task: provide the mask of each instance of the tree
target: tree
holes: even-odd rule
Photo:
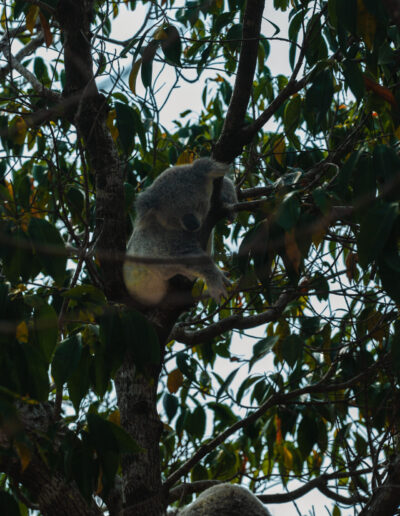
[[[46,515],[162,515],[168,505],[184,506],[194,494],[221,481],[245,483],[267,504],[294,500],[315,488],[332,500],[334,516],[345,506],[362,515],[394,515],[400,503],[399,403],[400,355],[400,258],[399,254],[400,140],[400,12],[393,0],[276,0],[265,7],[262,0],[145,1],[61,0],[13,0],[3,5],[1,20],[1,62],[0,307],[0,427],[1,514],[15,515],[37,510]],[[127,237],[131,229],[135,195],[167,167],[209,155],[234,167],[239,199],[236,221],[228,228],[218,202],[220,183],[215,182],[211,209],[200,236],[204,248],[214,227],[214,257],[234,281],[229,298],[218,305],[184,278],[173,278],[167,298],[156,308],[140,307],[126,292],[121,273]],[[160,123],[161,104],[183,83],[204,80],[199,112],[177,113],[174,130]],[[273,75],[268,67],[270,41],[281,38],[287,44],[291,76]],[[144,14],[129,40],[120,41],[110,32],[120,16]],[[232,336],[260,327],[264,335],[240,355],[232,353]],[[270,31],[269,14],[273,8],[288,14],[288,39]],[[287,489],[281,494],[267,493],[268,485],[277,478]],[[224,377],[213,368],[217,359],[229,362],[230,372]],[[168,94],[161,97],[160,85],[172,75],[175,79]],[[266,357],[273,357],[273,371],[261,370]],[[275,130],[265,129],[272,120]]]

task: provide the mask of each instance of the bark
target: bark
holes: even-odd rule
[[[252,90],[255,69],[256,67],[262,16],[265,4],[264,0],[248,0],[246,6],[243,21],[243,25],[242,42],[236,79],[232,95],[224,125],[219,139],[213,151],[213,156],[217,161],[230,163],[234,158],[242,152],[243,144],[240,132],[244,124],[247,108]]]
[[[382,0],[383,3],[392,21],[400,28],[400,1],[398,0]]]
[[[134,373],[135,369],[132,361],[129,356],[117,374],[115,380],[122,426],[130,433],[143,450],[141,453],[123,456],[123,475],[125,506],[124,516],[158,516],[164,513],[164,500],[162,495],[159,444],[162,427],[156,408],[156,401],[159,370],[148,371],[148,374]]]
[[[0,462],[0,469],[8,474],[16,484],[21,483],[30,495],[30,499],[35,501],[44,516],[100,516],[102,513],[92,500],[90,504],[83,497],[75,484],[71,482],[67,482],[61,473],[47,464],[40,453],[33,452],[27,467],[23,469],[20,460],[12,447],[14,438],[21,431],[27,434],[28,438],[34,443],[40,435],[46,435],[54,417],[53,410],[50,404],[30,405],[23,404],[19,407],[15,416],[7,418],[0,431],[0,446],[4,452],[6,449],[9,453],[3,453]],[[52,441],[57,447],[57,438]]]
[[[359,516],[390,516],[398,513],[397,510],[400,504],[400,456],[395,456],[389,464],[388,469],[387,477],[385,481],[373,494],[369,502],[359,514]]]
[[[68,115],[78,129],[78,134],[84,140],[91,167],[95,175],[96,187],[96,248],[102,251],[107,251],[107,258],[104,258],[104,252],[99,253],[105,293],[109,299],[116,300],[127,296],[122,276],[122,263],[120,257],[125,250],[126,241],[124,204],[123,173],[116,148],[106,124],[107,106],[105,98],[99,94],[93,75],[93,65],[91,53],[91,34],[90,29],[93,13],[93,0],[78,2],[70,0],[61,0],[58,5],[57,16],[64,36],[64,57],[66,78],[64,96],[75,98]]]

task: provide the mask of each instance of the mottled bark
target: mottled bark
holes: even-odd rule
[[[126,292],[122,276],[122,265],[120,257],[125,250],[126,241],[124,204],[123,173],[115,146],[106,124],[106,120],[108,108],[105,98],[99,94],[93,75],[93,65],[91,51],[91,34],[90,30],[93,14],[93,0],[78,2],[70,0],[61,0],[58,5],[57,15],[64,38],[64,56],[66,77],[64,95],[68,98],[72,96],[77,99],[70,109],[69,116],[78,129],[78,134],[83,138],[90,163],[96,179],[96,248],[102,251],[100,255],[101,270],[105,293],[109,299],[116,300],[125,297]]]
[[[8,474],[16,484],[21,483],[27,491],[31,499],[38,505],[43,516],[100,516],[102,513],[92,500],[90,504],[85,500],[75,484],[71,482],[67,482],[60,472],[45,462],[41,454],[33,450],[25,470],[13,446],[15,436],[22,431],[34,442],[41,435],[45,435],[53,421],[53,407],[49,404],[33,405],[21,404],[18,408],[15,418],[10,417],[0,430],[0,447],[4,450],[8,450],[7,454],[3,453],[0,462],[0,469]],[[56,452],[57,442],[55,438],[53,442],[55,454]]]
[[[150,371],[146,375],[140,373],[134,374],[135,368],[129,356],[116,375],[115,382],[117,392],[122,425],[134,438],[143,449],[141,453],[123,456],[123,487],[125,499],[125,507],[124,516],[158,516],[163,514],[164,504],[161,488],[161,477],[159,447],[159,443],[162,427],[156,408],[156,400],[159,369]]]
[[[397,510],[400,504],[400,456],[396,456],[392,460],[388,467],[387,477],[383,484],[373,493],[370,500],[359,514],[359,516],[390,516],[398,513]]]

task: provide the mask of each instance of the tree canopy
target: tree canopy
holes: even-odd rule
[[[1,7],[0,32],[0,513],[10,515],[160,515],[189,503],[195,494],[221,481],[248,485],[265,505],[293,501],[316,488],[327,497],[330,514],[395,515],[400,505],[399,399],[400,363],[400,215],[400,9],[396,0],[141,0],[9,0]],[[121,270],[135,214],[134,198],[167,167],[191,162],[202,155],[231,165],[239,199],[236,220],[228,225],[219,202],[220,181],[216,179],[210,212],[199,236],[204,248],[213,229],[213,258],[232,280],[229,297],[218,304],[209,297],[205,284],[174,277],[165,300],[157,307],[141,307],[126,291]],[[177,90],[193,83],[200,85],[198,98],[188,98],[187,108],[171,123],[162,116]],[[276,75],[270,65],[271,42],[278,40],[292,72]],[[128,39],[121,39],[115,28],[124,18],[136,20]],[[270,20],[273,10],[280,10],[289,30]],[[245,337],[257,328],[257,340]]]

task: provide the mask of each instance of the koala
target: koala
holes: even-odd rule
[[[231,283],[216,265],[208,253],[201,248],[199,241],[199,231],[209,211],[214,179],[222,177],[221,202],[225,203],[231,219],[234,213],[230,206],[237,202],[236,192],[232,181],[225,176],[228,170],[228,165],[216,162],[209,158],[201,158],[188,165],[174,166],[161,173],[151,186],[138,196],[136,203],[136,217],[132,234],[127,247],[127,256],[178,259],[186,256],[200,258],[199,263],[171,263],[165,264],[135,263],[126,259],[123,266],[124,281],[130,294],[144,305],[157,305],[164,297],[167,291],[169,279],[179,274],[193,280],[199,277],[206,281],[210,294],[216,300],[227,295],[226,287]]]
[[[271,516],[271,514],[265,506],[259,501],[257,497],[246,488],[242,486],[233,484],[223,483],[212,487],[206,490],[192,503],[177,513],[180,516]]]

